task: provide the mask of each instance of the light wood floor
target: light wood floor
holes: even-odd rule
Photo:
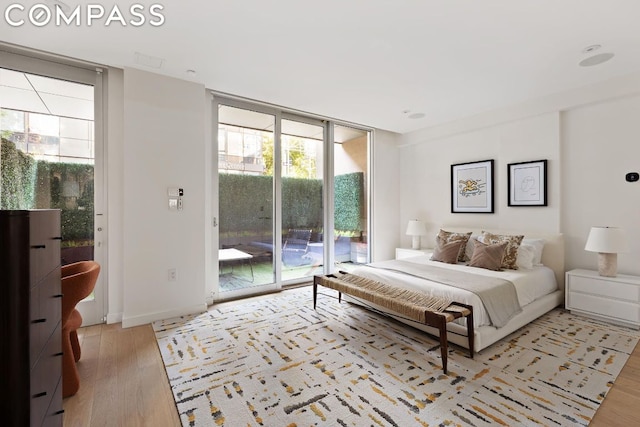
[[[64,426],[155,426],[180,426],[179,418],[152,328],[148,325],[124,329],[118,324],[93,326],[80,329],[79,334],[83,353],[78,365],[81,378],[81,387],[77,394],[64,400]],[[640,425],[640,345],[638,345],[598,411],[590,426],[603,427]]]

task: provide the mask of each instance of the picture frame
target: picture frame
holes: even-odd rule
[[[494,213],[494,173],[493,171],[494,159],[481,161],[457,164],[451,165],[451,213]]]
[[[547,159],[515,163],[508,164],[508,206],[513,207],[547,206]]]

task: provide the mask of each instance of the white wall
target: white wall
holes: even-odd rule
[[[123,261],[124,303],[123,326],[128,327],[162,318],[206,310],[205,298],[206,201],[210,199],[205,192],[206,182],[205,166],[206,160],[205,89],[202,85],[132,69],[124,69],[124,118]],[[184,189],[184,210],[180,212],[168,210],[167,187],[180,187]],[[168,268],[177,268],[177,281],[168,281]]]
[[[584,251],[584,246],[591,226],[619,226],[625,229],[629,238],[630,252],[618,254],[618,272],[640,275],[640,265],[638,261],[640,253],[640,182],[630,183],[625,180],[625,174],[632,171],[640,172],[640,95],[604,102],[566,111],[562,117],[563,183],[562,227],[566,237],[566,261],[569,268],[597,269],[597,254]]]
[[[445,138],[438,138],[421,144],[405,145],[400,150],[400,194],[401,200],[400,220],[405,226],[410,219],[421,219],[427,223],[428,236],[422,237],[422,246],[433,247],[433,241],[440,227],[444,225],[468,226],[509,229],[526,229],[534,231],[559,231],[560,215],[559,191],[560,187],[559,128],[559,115],[552,113],[455,135]],[[494,159],[494,214],[451,213],[451,164]],[[507,167],[509,163],[548,159],[548,207],[507,207]],[[402,231],[402,245],[409,248],[411,239]]]
[[[371,220],[372,236],[370,241],[372,248],[371,261],[377,261],[391,259],[395,256],[395,249],[400,243],[400,229],[399,208],[400,204],[399,183],[400,158],[397,146],[400,135],[393,133],[379,130],[375,130],[373,135],[372,154],[373,159],[371,168],[372,188],[371,200],[372,210]]]
[[[565,270],[576,268],[597,269],[597,255],[583,250],[589,230],[592,225],[621,226],[629,232],[631,252],[618,255],[619,273],[640,274],[640,265],[637,261],[640,250],[640,183],[627,183],[623,178],[627,172],[640,170],[640,73],[538,99],[501,110],[482,114],[435,128],[425,129],[402,136],[400,152],[400,223],[405,226],[410,218],[420,218],[428,223],[430,235],[423,239],[423,246],[432,246],[432,238],[441,225],[484,226],[492,228],[563,232],[565,239]],[[450,165],[486,159],[495,159],[495,214],[450,214]],[[548,159],[548,207],[507,207],[507,163]],[[401,229],[402,245],[408,247],[411,239]]]

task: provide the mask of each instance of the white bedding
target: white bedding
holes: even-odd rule
[[[449,264],[431,261],[430,254],[402,259],[405,261],[433,265],[443,268],[452,269],[489,276],[498,277],[512,282],[516,289],[519,305],[523,307],[537,299],[558,289],[554,271],[544,266],[537,266],[532,269],[493,271],[485,269],[467,266],[463,264]],[[431,295],[449,298],[454,301],[472,305],[474,309],[474,325],[477,327],[491,324],[489,317],[478,296],[468,291],[435,282],[431,282],[424,279],[394,271],[370,267],[365,265],[355,269],[352,273],[364,277],[379,281],[393,284],[397,286],[403,286],[409,289],[425,292]]]

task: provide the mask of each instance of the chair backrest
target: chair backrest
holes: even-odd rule
[[[310,241],[312,230],[308,229],[289,229],[283,246],[283,250],[301,250],[306,251],[308,244]]]
[[[63,297],[62,298],[62,325],[64,325],[78,302],[90,295],[94,288],[100,271],[100,265],[94,261],[82,261],[70,264],[61,267],[61,274],[62,278],[61,283]]]

